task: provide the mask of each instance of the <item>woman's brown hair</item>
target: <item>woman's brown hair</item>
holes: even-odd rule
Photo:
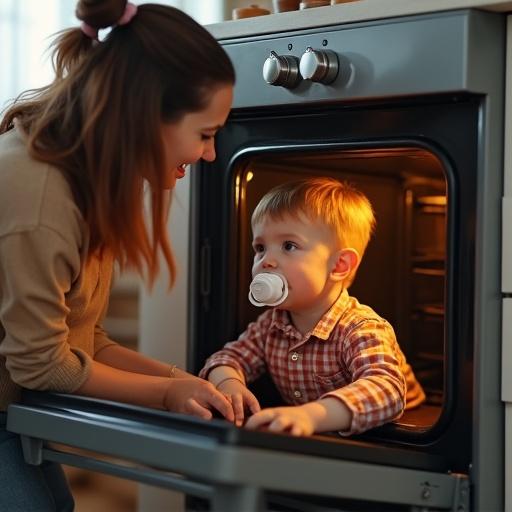
[[[178,121],[186,113],[198,111],[207,106],[212,93],[220,86],[235,83],[234,71],[228,56],[209,32],[182,11],[171,7],[154,4],[139,5],[136,14],[128,24],[115,26],[125,9],[126,0],[81,0],[77,5],[76,14],[79,19],[95,29],[113,27],[102,42],[94,41],[79,28],[68,29],[60,33],[53,44],[53,61],[56,77],[49,86],[23,94],[6,112],[0,124],[0,134],[13,128],[15,119],[28,135],[28,148],[32,157],[58,167],[66,177],[89,230],[89,254],[104,248],[111,250],[122,267],[131,265],[142,274],[146,268],[149,284],[153,282],[158,272],[158,256],[161,249],[168,266],[172,285],[176,274],[176,266],[166,230],[167,194],[164,188],[165,162],[160,123]],[[144,176],[151,185],[151,219],[149,228],[144,216]]]

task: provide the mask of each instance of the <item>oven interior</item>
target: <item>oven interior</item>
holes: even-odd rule
[[[351,183],[368,196],[375,211],[377,226],[349,292],[362,302],[369,305],[393,325],[400,345],[427,395],[425,406],[409,412],[401,421],[425,430],[433,426],[439,417],[443,402],[445,382],[445,286],[447,203],[447,185],[443,165],[434,153],[424,148],[416,147],[380,147],[382,148],[300,151],[264,154],[243,159],[238,163],[234,177],[235,210],[237,214],[237,273],[241,290],[248,290],[251,279],[251,266],[253,254],[251,243],[250,215],[261,197],[272,187],[286,181],[304,177],[328,176]],[[241,331],[263,311],[241,299],[237,304],[236,321],[237,333]],[[265,404],[279,403],[279,399],[268,377],[252,386]]]

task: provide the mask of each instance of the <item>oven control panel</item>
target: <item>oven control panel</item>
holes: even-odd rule
[[[336,79],[340,70],[338,55],[333,50],[316,50],[311,47],[307,47],[300,59],[293,55],[278,55],[275,51],[271,51],[269,57],[264,61],[262,73],[264,79],[269,85],[280,86],[291,89],[295,88],[299,84],[301,80],[308,80],[325,84],[330,84]]]
[[[495,30],[495,15],[486,12],[485,16],[473,11],[461,10],[433,14],[426,16],[406,16],[394,19],[342,24],[297,31],[249,36],[220,42],[235,65],[237,79],[233,108],[247,108],[280,105],[410,96],[466,91],[479,93],[486,71],[491,64],[477,53],[472,69],[483,70],[469,73],[466,65],[468,49],[481,46],[481,40],[488,44],[500,37]],[[475,28],[469,32],[468,26]]]

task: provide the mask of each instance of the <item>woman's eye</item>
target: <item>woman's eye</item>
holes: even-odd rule
[[[201,134],[201,139],[204,141],[208,141],[214,138],[214,135],[208,134]]]
[[[289,241],[285,241],[283,245],[284,250],[288,252],[297,249],[297,247],[295,243]]]

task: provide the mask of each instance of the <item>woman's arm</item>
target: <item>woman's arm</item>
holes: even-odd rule
[[[228,421],[234,421],[233,409],[229,401],[208,382],[198,378],[172,378],[132,372],[111,367],[98,361],[92,361],[90,372],[86,380],[74,393],[96,398],[118,401],[148,407],[195,415],[207,419],[212,417],[211,408],[217,409]]]
[[[97,352],[94,359],[99,362],[105,365],[122,370],[147,375],[165,377],[169,378],[171,375],[172,364],[167,364],[120,345],[107,345]],[[173,372],[173,376],[177,378],[198,378],[191,374],[176,367]]]

